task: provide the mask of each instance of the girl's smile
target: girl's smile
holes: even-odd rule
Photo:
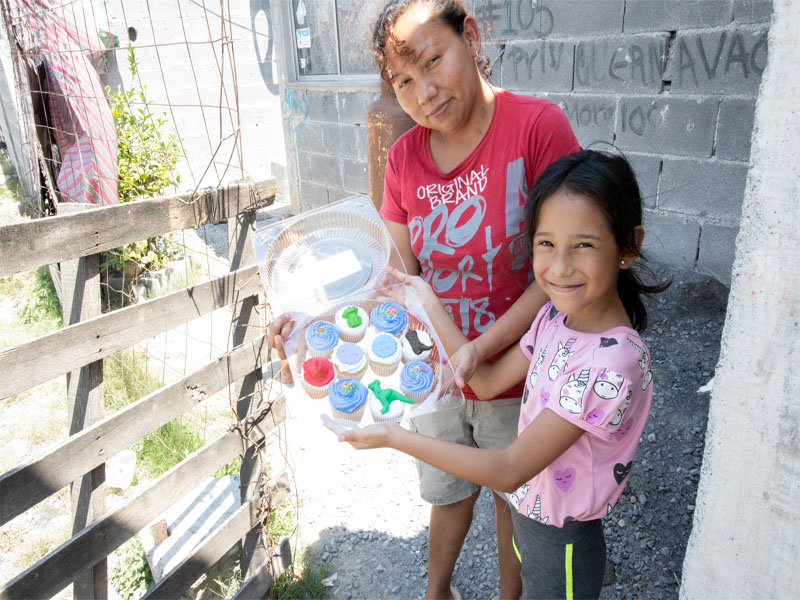
[[[533,242],[533,267],[536,281],[553,302],[556,308],[567,315],[567,325],[573,329],[585,332],[601,332],[621,325],[632,326],[617,292],[617,279],[620,269],[628,268],[636,257],[621,254],[606,217],[591,198],[561,189],[544,201],[540,210]]]

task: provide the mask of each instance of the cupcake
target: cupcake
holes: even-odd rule
[[[305,334],[305,338],[308,350],[308,354],[313,357],[320,357],[329,358],[334,348],[339,340],[339,332],[336,327],[332,323],[325,321],[316,321],[309,326]]]
[[[370,391],[368,403],[372,417],[375,422],[390,421],[400,421],[403,416],[406,404],[413,404],[413,401],[392,386],[386,386],[382,387],[379,380],[374,380],[367,386]]]
[[[356,379],[361,379],[367,367],[367,360],[361,347],[354,343],[348,343],[339,344],[333,352],[332,361],[334,366],[340,377]]]
[[[398,304],[393,302],[386,302],[380,304],[371,312],[370,319],[378,332],[389,333],[398,337],[408,324],[408,317],[404,308]]]
[[[426,332],[420,330],[410,329],[403,334],[402,342],[403,362],[406,363],[416,360],[424,360],[428,359],[433,348],[433,342],[430,335]]]
[[[373,339],[369,349],[369,361],[370,366],[375,373],[380,376],[387,376],[392,374],[396,369],[402,357],[402,353],[401,346],[397,338],[390,334],[386,333],[380,333]]]
[[[362,339],[369,323],[369,319],[365,310],[354,305],[350,305],[341,309],[336,313],[335,320],[335,324],[339,331],[342,339],[349,342],[355,342]]]
[[[323,398],[328,392],[334,377],[334,370],[332,362],[325,358],[317,357],[306,360],[302,366],[302,381],[304,390],[313,398]]]
[[[400,379],[401,389],[406,395],[416,403],[425,399],[433,387],[434,383],[434,374],[433,367],[427,363],[420,361],[413,361],[403,366]]]
[[[328,395],[332,417],[339,419],[345,419],[359,422],[365,410],[368,391],[366,387],[361,382],[351,379],[339,379],[334,382],[329,391]]]

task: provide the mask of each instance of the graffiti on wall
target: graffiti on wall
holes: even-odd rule
[[[752,76],[760,76],[766,66],[767,52],[767,31],[762,32],[759,36],[746,36],[740,31],[722,31],[715,41],[712,36],[681,36],[677,41],[677,47],[674,51],[675,61],[673,77],[673,83],[679,86],[691,85],[698,86],[704,81],[713,81],[721,77],[742,77],[746,79]]]

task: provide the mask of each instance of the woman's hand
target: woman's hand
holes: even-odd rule
[[[393,278],[399,282],[408,285],[414,289],[423,305],[426,310],[430,310],[430,307],[439,303],[439,301],[430,285],[419,276],[413,276],[403,272],[393,267],[387,265],[384,270]]]
[[[286,356],[283,341],[289,336],[293,329],[295,324],[292,320],[290,314],[284,313],[271,321],[267,328],[267,337],[268,345],[276,349],[282,362],[281,369],[281,381],[284,383],[292,383],[293,379],[286,360]]]
[[[450,356],[450,360],[453,366],[455,374],[455,383],[459,388],[463,388],[473,376],[479,364],[483,360],[477,348],[472,341],[463,345]]]
[[[356,449],[370,449],[388,447],[392,435],[397,431],[402,429],[398,423],[380,423],[367,426],[363,428],[350,430],[343,432],[338,435],[339,442],[348,442]]]

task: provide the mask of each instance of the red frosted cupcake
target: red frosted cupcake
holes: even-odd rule
[[[329,359],[318,357],[307,359],[303,364],[302,369],[303,386],[308,395],[314,398],[320,398],[325,397],[328,393],[334,378],[334,367]]]

